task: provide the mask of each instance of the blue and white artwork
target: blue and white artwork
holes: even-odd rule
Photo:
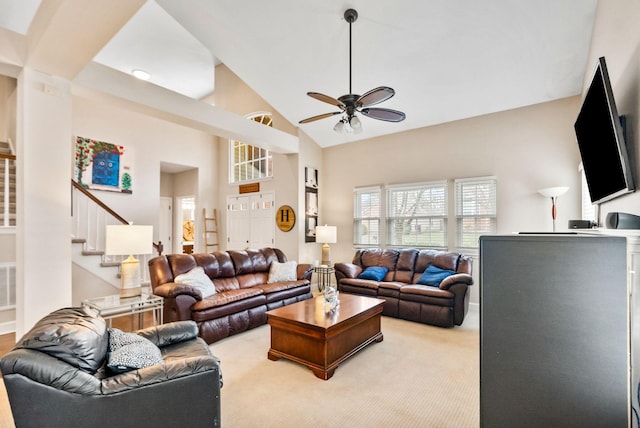
[[[119,183],[120,157],[119,153],[105,152],[94,153],[93,160],[92,184],[118,187]]]
[[[77,136],[76,141],[75,166],[75,180],[85,187],[92,189],[112,191],[124,193],[132,193],[132,180],[131,169],[125,162],[125,150],[123,146]]]

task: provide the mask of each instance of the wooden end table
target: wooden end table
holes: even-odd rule
[[[325,312],[323,296],[317,297],[272,310],[267,312],[268,323],[271,327],[271,346],[268,352],[268,358],[274,361],[284,358],[306,365],[320,379],[328,380],[332,377],[338,365],[372,342],[380,342],[384,339],[381,330],[381,316],[384,300],[375,298],[340,293],[340,306],[332,312]]]

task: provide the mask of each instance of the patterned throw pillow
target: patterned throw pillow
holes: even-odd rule
[[[109,354],[107,364],[110,370],[116,373],[123,373],[135,369],[139,369],[162,363],[163,361],[160,349],[147,339],[134,333],[128,333],[112,327],[109,331]]]
[[[214,295],[216,293],[215,286],[207,275],[202,267],[198,266],[190,271],[179,275],[174,278],[174,282],[176,283],[188,285],[199,290],[204,298]]]
[[[295,281],[297,278],[297,261],[290,261],[282,263],[274,261],[271,265],[269,274],[268,283],[282,282],[287,281]]]

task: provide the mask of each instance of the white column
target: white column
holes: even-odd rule
[[[71,203],[70,180],[72,172],[72,107],[69,81],[44,74],[25,67],[18,77],[17,118],[17,231],[16,254],[17,265],[16,304],[16,339],[20,338],[39,319],[53,310],[71,305],[72,288],[71,277],[72,264],[71,255]]]

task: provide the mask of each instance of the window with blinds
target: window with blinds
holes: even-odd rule
[[[16,299],[16,268],[15,263],[0,263],[0,310],[15,309]]]
[[[595,223],[596,219],[596,206],[592,204],[584,170],[581,162],[579,168],[581,176],[581,216],[582,220],[589,220]]]
[[[354,246],[377,246],[381,245],[380,240],[381,193],[380,187],[370,187],[368,188],[354,189]]]
[[[447,185],[446,181],[435,182],[396,186],[390,186],[387,191],[387,245],[396,246],[429,247],[434,248],[447,248]]]
[[[271,151],[236,140],[229,140],[229,179],[230,183],[238,183],[273,177],[273,164]],[[267,126],[272,126],[272,119],[271,114],[265,113],[248,116],[248,119],[258,122]]]
[[[481,178],[460,179],[454,180],[455,186],[456,235],[456,241],[458,249],[479,249],[479,237],[482,235],[495,234],[497,229],[497,209],[496,204],[497,182],[496,177],[483,177]]]

